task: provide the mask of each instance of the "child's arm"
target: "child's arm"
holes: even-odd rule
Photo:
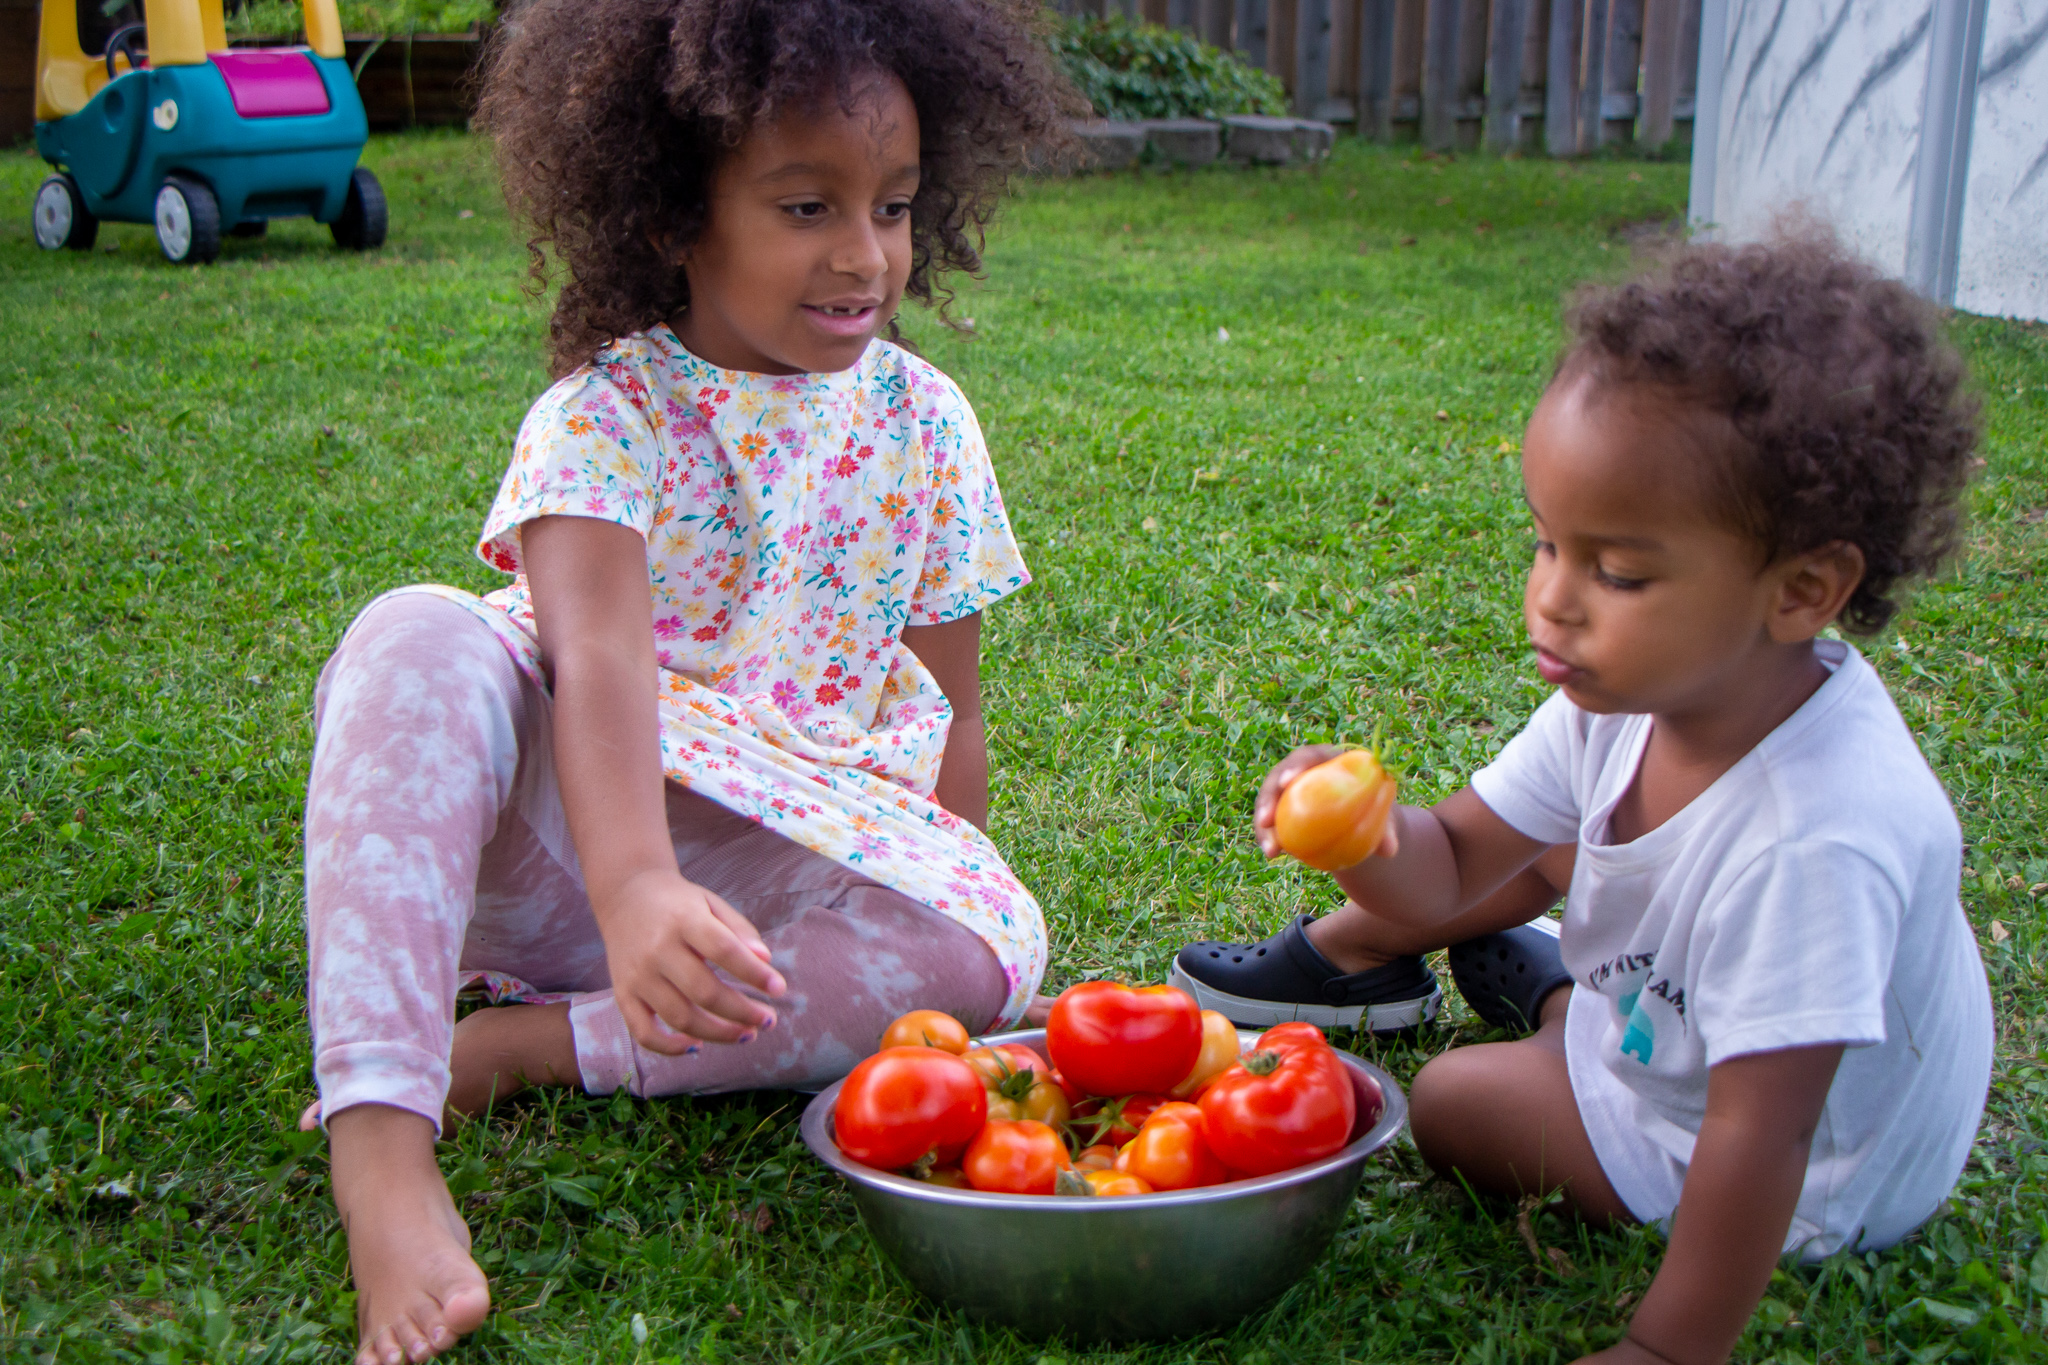
[[[986,830],[988,801],[988,764],[980,694],[980,615],[976,613],[933,626],[904,627],[902,639],[937,681],[954,712],[935,789],[936,804]]]
[[[1734,1057],[1710,1069],[1707,1111],[1699,1131],[1663,1262],[1620,1344],[1590,1359],[1632,1365],[1719,1363],[1726,1360],[1761,1299],[1780,1254],[1802,1187],[1812,1138],[1844,1047],[1837,1043]]]
[[[632,528],[591,518],[550,515],[523,525],[521,541],[543,656],[553,679],[556,764],[561,795],[592,907],[604,940],[615,999],[637,1042],[653,1051],[678,1055],[696,1038],[727,1042],[774,1021],[774,1011],[720,981],[709,968],[713,963],[742,983],[778,996],[786,989],[754,927],[718,897],[681,877],[667,827],[656,701],[657,672],[645,542]]]
[[[1397,806],[1379,854],[1333,875],[1352,901],[1382,918],[1416,927],[1427,927],[1449,920],[1485,900],[1552,846],[1527,837],[1502,820],[1468,786],[1430,808]],[[1314,746],[1297,750],[1270,771],[1255,802],[1254,829],[1267,857],[1281,853],[1273,823],[1280,795],[1302,772],[1344,751],[1338,746]]]

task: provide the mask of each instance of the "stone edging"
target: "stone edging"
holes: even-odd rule
[[[1130,122],[1107,120],[1075,121],[1069,125],[1079,145],[1073,153],[1047,168],[1053,174],[1070,174],[1083,171],[1111,172],[1131,168],[1147,156],[1160,164],[1200,166],[1223,160],[1240,165],[1312,164],[1329,156],[1336,130],[1330,123],[1286,117],[1239,115],[1218,120],[1170,119]]]

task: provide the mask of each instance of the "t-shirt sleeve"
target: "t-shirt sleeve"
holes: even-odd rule
[[[1523,730],[1505,745],[1494,761],[1473,775],[1470,785],[1486,806],[1518,832],[1545,843],[1556,844],[1577,841],[1581,818],[1576,777],[1584,746],[1578,731],[1579,711],[1562,692],[1557,692],[1539,707]]]
[[[553,514],[588,517],[630,526],[645,537],[651,529],[660,462],[656,418],[648,405],[647,389],[629,372],[585,368],[557,382],[536,402],[521,425],[511,462],[480,535],[476,552],[486,563],[510,573],[522,570],[519,528],[528,521]]]
[[[1872,859],[1847,845],[1827,840],[1776,844],[1743,869],[1716,898],[1695,930],[1692,1011],[1710,1066],[1742,1054],[1824,1044],[1869,1045],[1885,1041],[1885,1004],[1906,901],[1897,886]]]
[[[932,418],[932,487],[925,557],[908,612],[908,626],[937,625],[973,614],[1027,585],[1032,579],[1014,538],[983,436],[971,407],[948,381],[936,401]]]

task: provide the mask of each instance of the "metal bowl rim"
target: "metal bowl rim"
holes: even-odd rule
[[[1405,1124],[1408,1107],[1404,1091],[1387,1072],[1354,1054],[1338,1050],[1341,1061],[1372,1080],[1380,1089],[1384,1107],[1373,1127],[1336,1152],[1317,1161],[1272,1175],[1185,1190],[1116,1198],[1063,1198],[981,1191],[934,1185],[854,1162],[837,1147],[831,1128],[832,1112],[844,1080],[835,1081],[812,1098],[801,1117],[800,1133],[813,1155],[850,1180],[884,1192],[922,1201],[965,1207],[1030,1208],[1047,1212],[1076,1214],[1126,1212],[1217,1202],[1305,1183],[1355,1163],[1391,1142]],[[1042,1045],[1044,1030],[1019,1030],[975,1039],[978,1046],[1018,1043]],[[1240,1030],[1240,1038],[1255,1039],[1260,1030]]]

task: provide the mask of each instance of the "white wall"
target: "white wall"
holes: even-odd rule
[[[1976,313],[2048,319],[2048,4],[2040,0],[1992,0],[1987,15],[1964,204],[1955,305]]]

